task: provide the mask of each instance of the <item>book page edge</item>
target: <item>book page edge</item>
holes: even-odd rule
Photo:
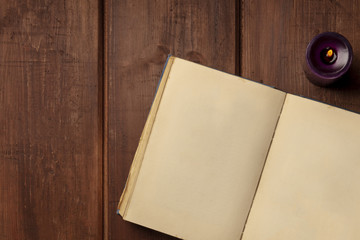
[[[130,170],[128,176],[126,183],[118,204],[117,213],[125,219],[127,211],[136,182],[141,166],[150,135],[151,135],[152,128],[161,100],[171,68],[175,59],[173,56],[169,56],[156,93],[149,115],[147,119],[142,133],[140,139]]]

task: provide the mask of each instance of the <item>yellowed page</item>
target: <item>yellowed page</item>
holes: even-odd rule
[[[360,238],[360,115],[344,110],[303,98],[287,94],[283,109],[255,199],[245,230],[243,240],[356,240]]]
[[[254,194],[285,96],[283,92],[228,74],[180,59],[175,57],[155,120],[135,187],[124,219],[185,239],[216,239],[239,240]]]
[[[139,143],[129,172],[125,187],[119,201],[118,208],[118,214],[124,216],[129,202],[131,198],[133,190],[135,186],[137,178],[142,162],[144,154],[156,115],[159,104],[161,102],[162,94],[165,88],[169,73],[171,69],[172,64],[175,57],[170,56],[167,61],[166,66],[163,72],[160,83],[158,87],[157,92],[152,104],[150,112],[141,135]]]

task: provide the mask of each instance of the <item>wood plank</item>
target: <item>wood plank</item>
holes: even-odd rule
[[[271,85],[288,92],[304,96],[355,111],[360,112],[360,58],[360,34],[359,30],[360,24],[360,0],[328,1],[324,0],[316,1],[309,0],[305,1],[272,0],[268,1],[255,0],[242,2],[242,22],[241,47],[242,51],[241,64],[241,75],[248,78]],[[324,31],[333,31],[338,32],[346,37],[352,45],[355,58],[352,65],[351,74],[347,77],[348,83],[344,85],[330,88],[323,88],[315,86],[306,79],[302,66],[307,45],[314,36]]]
[[[101,111],[101,82],[99,64],[99,1],[7,1],[1,0],[0,17],[0,182],[0,239],[100,239],[102,235],[102,191],[101,138],[102,134]]]
[[[234,74],[236,69],[235,17],[236,1],[209,1],[188,0],[182,1],[172,0],[150,1],[136,1],[132,0],[114,1],[109,0],[106,6],[106,28],[105,54],[108,97],[106,105],[108,114],[108,122],[105,123],[108,136],[106,165],[109,173],[107,181],[109,185],[108,200],[108,217],[109,229],[108,233],[109,239],[170,239],[172,238],[148,229],[123,221],[121,217],[116,215],[116,208],[127,177],[130,166],[155,93],[155,90],[168,54],[170,54],[190,60]]]

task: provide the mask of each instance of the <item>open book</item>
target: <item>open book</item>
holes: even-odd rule
[[[174,57],[169,57],[141,138],[118,209],[124,219],[183,239],[226,240],[339,240],[360,239],[360,115],[341,109],[301,97],[289,94],[267,86]]]

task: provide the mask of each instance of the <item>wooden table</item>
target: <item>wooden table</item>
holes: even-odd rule
[[[218,1],[202,0],[151,0],[145,1],[131,0],[111,1],[10,1],[0,0],[0,135],[0,239],[173,239],[168,236],[124,221],[116,214],[116,206],[124,186],[133,156],[153,98],[162,69],[168,54],[180,57],[273,86],[284,91],[318,100],[360,113],[360,1],[341,0],[294,1],[288,0]],[[320,88],[309,83],[301,69],[307,43],[317,34],[325,31],[336,31],[346,36],[353,46],[355,56],[347,84],[333,88]]]

